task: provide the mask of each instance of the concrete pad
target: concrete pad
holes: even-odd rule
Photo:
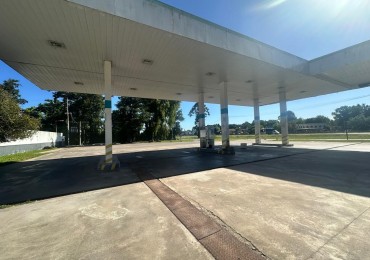
[[[336,149],[341,149],[344,147],[351,147],[353,148],[349,148],[349,150],[357,150],[354,147],[358,147],[356,146],[359,145],[359,142],[329,142],[309,141],[297,141],[299,142],[294,142],[294,148],[303,149],[321,150],[326,149],[331,149],[329,150]]]
[[[0,210],[0,220],[2,224],[0,230],[0,237],[1,259],[140,259],[214,259],[203,247],[149,189],[142,182],[123,186],[61,197],[8,208]]]
[[[29,199],[38,199],[73,193],[80,193],[0,210],[0,220],[3,224],[0,228],[0,248],[7,253],[0,258],[17,258],[26,255],[30,258],[94,258],[165,259],[182,258],[202,259],[211,257],[208,253],[145,185],[135,174],[139,171],[151,173],[199,208],[237,237],[250,244],[269,257],[276,259],[295,259],[308,258],[319,259],[336,258],[363,259],[370,258],[368,239],[369,227],[370,170],[368,164],[370,143],[361,144],[322,142],[297,142],[293,148],[248,147],[244,149],[237,148],[234,156],[196,153],[197,142],[185,143],[163,143],[116,145],[112,148],[124,166],[119,171],[107,174],[95,171],[97,162],[105,147],[81,147],[62,149],[27,162],[2,167],[0,177],[0,203],[6,204]],[[189,203],[180,201],[179,195],[173,194],[162,201],[171,200],[173,208],[179,208]],[[218,249],[225,245],[224,236],[220,233],[216,243],[210,238],[203,238]],[[149,176],[148,182],[158,181]],[[101,189],[90,192],[83,191]]]
[[[314,254],[312,256],[313,259],[365,259],[369,257],[369,254],[365,252],[369,252],[370,244],[369,236],[370,232],[370,210],[366,209],[359,217],[355,219],[341,231],[338,235],[334,237],[324,245]]]
[[[369,150],[370,144],[369,142],[365,142],[363,143],[357,143],[354,145],[345,145],[339,146],[339,144],[336,148],[332,148],[332,150],[345,151],[365,152],[370,152]]]
[[[247,243],[244,241],[239,239],[232,233],[222,227],[213,219],[190,203],[158,180],[153,178],[149,180],[144,180],[144,182],[158,197],[166,206],[194,236],[212,255],[216,259],[251,259],[260,260],[265,259],[263,253],[257,251]],[[147,179],[149,173],[144,174],[139,171],[139,177]]]
[[[370,173],[367,161],[370,150],[370,145],[360,146],[362,150],[368,152],[350,152],[337,148],[333,151],[319,151],[307,154],[302,154],[271,160],[206,171],[161,179],[162,182],[212,215],[217,217],[226,225],[252,243],[258,250],[263,252],[266,256],[275,259],[327,259],[331,258],[348,259],[370,259],[368,236],[370,232],[370,224],[368,218],[370,203],[369,192],[365,190],[369,188]],[[363,175],[356,174],[359,170]],[[351,150],[356,150],[355,145]]]

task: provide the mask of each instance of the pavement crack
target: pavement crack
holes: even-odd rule
[[[217,233],[218,233],[222,230],[220,229],[216,231],[211,233],[212,234],[209,234],[199,239],[199,241],[200,241],[209,237],[216,234]]]
[[[305,259],[312,259],[314,255],[320,251],[320,250],[334,239],[337,237],[345,230],[354,222],[367,212],[370,208],[370,207],[368,207],[361,213],[356,217],[349,223],[346,225],[338,232],[330,238],[322,245],[307,258]]]
[[[208,209],[203,206],[198,202],[184,195],[179,193],[184,199],[188,201],[192,204],[202,212],[217,222],[222,228],[226,230],[230,233],[241,242],[246,245],[253,250],[259,253],[263,258],[267,259],[271,259],[255,246],[252,241],[249,240],[230,226],[219,217],[212,211]]]

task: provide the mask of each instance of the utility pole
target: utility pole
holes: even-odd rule
[[[67,116],[67,145],[68,147],[70,142],[69,135],[70,130],[69,117],[69,109],[68,98],[67,96],[66,108],[67,114],[66,112]]]

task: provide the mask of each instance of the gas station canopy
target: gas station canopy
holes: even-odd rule
[[[242,105],[253,106],[253,99],[258,98],[261,106],[279,102],[279,90],[285,88],[287,100],[293,100],[368,86],[370,82],[370,41],[309,61],[283,51],[156,1],[150,0],[38,0],[32,1],[14,0],[1,0],[0,5],[0,59],[20,73],[42,89],[84,93],[104,94],[104,60],[112,61],[112,91],[114,96],[138,97],[198,102],[199,93],[204,93],[205,103],[220,103],[220,82],[228,82],[228,104],[233,105]]]

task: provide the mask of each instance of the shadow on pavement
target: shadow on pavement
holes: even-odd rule
[[[192,148],[117,154],[121,164],[121,170],[110,172],[100,172],[96,168],[101,156],[95,156],[29,161],[0,167],[0,204],[12,204],[32,200],[36,200],[99,189],[141,182],[135,173],[139,171],[147,171],[158,178],[162,178],[223,167],[229,167],[233,169],[250,173],[304,184],[363,196],[370,197],[370,180],[369,153],[363,152],[328,150],[317,150],[293,148],[265,147],[247,147],[247,149],[236,148],[236,156],[199,152]]]

